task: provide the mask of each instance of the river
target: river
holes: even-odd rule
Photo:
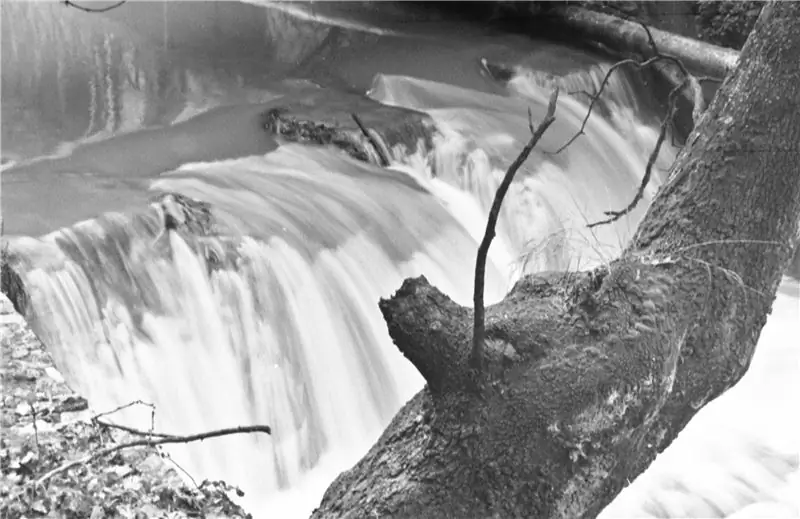
[[[658,103],[641,78],[631,73],[616,74],[582,136],[561,153],[553,153],[580,130],[587,107],[587,96],[566,94],[596,89],[612,62],[586,51],[458,21],[417,8],[339,3],[135,2],[102,14],[87,13],[56,3],[2,2],[2,88],[3,224],[31,298],[33,326],[69,383],[99,411],[139,399],[156,405],[156,429],[186,434],[235,425],[270,424],[274,435],[228,437],[170,449],[170,455],[196,479],[223,479],[244,489],[243,504],[258,517],[306,517],[334,476],[361,457],[401,405],[422,387],[422,378],[392,345],[376,303],[397,289],[405,277],[423,274],[458,302],[470,305],[474,259],[491,201],[504,172],[529,137],[528,118],[542,119],[553,84],[563,88],[555,123],[519,173],[505,203],[490,257],[486,303],[497,302],[522,274],[545,270],[590,268],[613,258],[632,234],[677,153],[667,144],[657,161],[655,176],[638,208],[614,224],[587,230],[606,210],[624,207],[635,193],[657,135]],[[791,479],[797,480],[799,356],[798,284],[786,278],[749,371],[741,383],[701,411],[671,447],[604,512],[603,517],[791,517]],[[293,144],[264,131],[263,112],[292,101],[321,116],[362,110],[365,100],[426,113],[411,139],[391,149],[392,162],[387,169],[354,160],[337,149]],[[160,230],[160,214],[150,202],[167,192],[205,201],[224,230],[202,244],[224,258],[213,269],[195,244]],[[117,419],[145,429],[150,416],[132,410]],[[510,76],[493,74],[498,66]]]

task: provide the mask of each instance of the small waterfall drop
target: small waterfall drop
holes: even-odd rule
[[[266,156],[184,167],[156,181],[154,189],[185,194],[212,204],[212,214],[225,233],[188,243],[174,233],[163,234],[159,207],[134,218],[111,213],[37,239],[20,239],[13,244],[14,255],[25,258],[26,267],[18,266],[32,295],[34,330],[50,347],[57,364],[78,393],[87,395],[96,409],[111,409],[136,398],[156,405],[156,428],[177,434],[247,424],[270,424],[274,435],[219,438],[206,443],[202,455],[195,446],[171,448],[172,456],[195,477],[215,477],[238,482],[253,496],[297,489],[327,457],[357,452],[374,439],[395,412],[422,384],[421,377],[390,343],[376,302],[396,289],[405,277],[423,274],[462,304],[470,304],[473,261],[454,261],[475,256],[476,243],[467,230],[434,197],[403,172],[385,171],[353,161],[337,152],[291,145]],[[508,288],[509,279],[490,264],[486,301],[498,301]],[[131,426],[143,426],[147,418],[134,409],[117,417]],[[379,201],[384,190],[392,190],[392,199]],[[355,461],[352,454],[335,465]],[[266,505],[244,499],[257,509]]]
[[[563,95],[558,105],[556,121],[518,173],[502,208],[499,234],[515,259],[514,265],[502,265],[518,274],[545,270],[586,268],[602,263],[615,255],[632,234],[647,205],[643,203],[627,216],[612,225],[587,230],[588,224],[605,218],[604,210],[624,207],[633,196],[645,170],[645,158],[621,130],[601,117],[589,118],[584,133],[561,152],[556,152],[581,129],[587,105],[578,100]],[[441,134],[437,136],[433,165],[427,169],[426,180],[435,185],[448,185],[471,195],[485,217],[507,168],[530,137],[528,109],[534,124],[545,116],[550,87],[539,87],[521,77],[514,79],[524,93],[519,99],[474,92],[453,86],[407,77],[377,76],[370,93],[371,97],[383,103],[426,111],[432,116]],[[639,133],[652,148],[656,139],[655,132],[639,123],[630,109],[623,128],[644,128]],[[656,166],[654,178],[645,190],[645,200],[649,201],[658,189],[663,168]],[[659,166],[669,165],[676,152],[669,146],[664,146]]]
[[[516,98],[480,92],[418,78],[378,74],[369,95],[378,102],[428,112],[437,128],[430,152],[393,149],[397,162],[388,170],[356,162],[338,151],[283,144],[266,155],[186,164],[151,180],[151,193],[176,193],[209,204],[213,232],[188,241],[162,229],[164,207],[157,203],[133,215],[112,212],[41,237],[15,240],[12,248],[17,268],[32,296],[32,323],[71,385],[100,411],[139,399],[156,405],[156,429],[178,434],[249,424],[270,424],[274,434],[218,438],[201,444],[170,447],[170,455],[195,478],[223,479],[245,489],[244,505],[260,514],[279,509],[283,517],[300,517],[309,512],[334,474],[356,461],[401,405],[422,386],[422,378],[391,344],[376,302],[398,288],[405,277],[423,275],[461,304],[471,305],[474,259],[492,199],[506,168],[529,138],[528,108],[535,120],[544,114],[549,90],[530,84]],[[627,202],[641,178],[645,163],[623,135],[601,117],[591,119],[582,136],[563,153],[553,153],[580,128],[584,103],[563,96],[557,122],[523,168],[506,199],[490,257],[486,302],[498,301],[521,274],[548,269],[585,268],[611,258],[629,236],[642,213],[641,207],[614,225],[587,232],[586,223]],[[131,408],[115,418],[129,425],[145,428],[150,414]],[[653,195],[657,181],[646,191],[646,201]],[[214,133],[224,139],[225,127]]]
[[[422,378],[391,343],[376,301],[398,289],[404,278],[422,274],[459,303],[471,306],[475,254],[494,194],[504,172],[530,137],[528,109],[535,125],[543,116],[552,87],[592,91],[611,66],[601,61],[557,77],[523,66],[502,86],[480,75],[477,59],[483,48],[462,54],[463,41],[446,45],[438,36],[404,37],[391,64],[369,49],[385,30],[348,33],[349,24],[319,27],[281,11],[231,3],[175,3],[152,12],[157,23],[121,24],[121,18],[83,17],[56,4],[3,2],[3,67],[16,73],[3,75],[3,144],[15,161],[57,151],[63,158],[3,169],[13,193],[24,194],[26,181],[62,196],[52,200],[32,188],[16,207],[38,203],[51,215],[67,205],[85,204],[100,216],[34,237],[18,237],[11,242],[11,259],[31,298],[31,322],[72,387],[101,412],[138,399],[156,404],[156,429],[170,433],[192,433],[237,425],[268,424],[274,434],[235,436],[170,447],[169,454],[196,479],[223,479],[246,490],[243,505],[257,516],[306,517],[332,479],[362,456],[400,406],[423,385]],[[490,254],[486,303],[500,300],[519,275],[551,269],[583,270],[613,258],[634,231],[676,151],[665,145],[640,207],[612,225],[589,229],[585,225],[627,205],[641,181],[648,155],[656,139],[656,119],[645,111],[624,75],[614,79],[583,134],[561,153],[556,151],[581,129],[588,99],[561,92],[556,121],[517,176],[506,199]],[[303,88],[339,87],[364,92],[376,102],[427,112],[436,127],[430,150],[392,149],[396,162],[386,169],[358,162],[333,149],[268,142],[259,118],[266,102]],[[163,229],[166,193],[205,203],[197,234],[189,238]],[[114,418],[133,427],[149,428],[150,415],[132,407]],[[272,81],[294,68],[319,74],[281,83]],[[180,17],[200,23],[212,11],[213,39]],[[249,29],[245,39],[221,32],[225,23]],[[360,70],[363,55],[384,68]],[[169,160],[145,161],[165,149]],[[216,46],[230,54],[206,59]],[[83,196],[65,201],[62,191]]]
[[[24,283],[31,287],[34,329],[50,348],[69,381],[99,409],[110,409],[137,399],[156,405],[156,428],[174,433],[186,433],[244,424],[268,424],[274,429],[272,437],[240,436],[169,449],[173,458],[196,478],[221,478],[245,488],[244,503],[254,510],[270,510],[279,505],[287,516],[302,516],[314,505],[293,496],[320,492],[335,473],[355,461],[363,448],[374,440],[396,410],[423,384],[420,376],[391,344],[376,302],[398,288],[405,277],[423,274],[457,301],[470,306],[475,253],[493,194],[507,164],[526,138],[527,120],[516,115],[521,104],[495,97],[496,114],[461,107],[431,108],[409,98],[405,106],[428,110],[441,130],[432,157],[408,156],[391,171],[357,162],[335,151],[286,144],[265,156],[186,165],[155,180],[153,191],[182,194],[209,204],[218,234],[188,243],[174,233],[162,235],[160,207],[136,218],[111,213],[35,240],[16,242],[15,254],[27,258],[50,256],[45,267],[32,259],[23,270]],[[486,302],[498,301],[522,271],[579,267],[603,260],[615,244],[600,245],[596,235],[574,240],[586,221],[613,202],[623,204],[625,195],[598,196],[584,215],[568,191],[579,185],[579,167],[589,167],[590,155],[603,157],[588,139],[563,159],[538,155],[531,160],[507,201],[496,243],[492,249]],[[630,185],[639,164],[611,146],[591,186],[612,180]],[[149,418],[132,409],[117,419],[141,428]],[[426,84],[422,89],[447,99],[450,93],[444,84]],[[577,249],[586,263],[569,265]],[[414,81],[398,77],[394,88]],[[483,124],[468,131],[471,121]]]

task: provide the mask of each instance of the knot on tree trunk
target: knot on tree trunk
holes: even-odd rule
[[[461,390],[470,382],[470,370],[468,365],[472,335],[472,310],[459,305],[438,289],[430,284],[424,276],[406,279],[400,288],[390,299],[380,299],[379,306],[388,327],[389,333],[396,346],[424,377],[430,390],[436,394]]]

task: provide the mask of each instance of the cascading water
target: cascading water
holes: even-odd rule
[[[544,114],[552,81],[527,64],[504,86],[480,76],[477,56],[496,49],[497,34],[464,42],[452,32],[453,46],[436,37],[400,35],[390,41],[393,49],[422,46],[381,68],[358,69],[356,60],[381,55],[381,31],[344,33],[329,24],[315,33],[311,21],[264,9],[264,24],[251,27],[254,40],[271,46],[271,61],[282,72],[290,61],[301,70],[314,69],[316,83],[366,90],[378,102],[427,112],[436,125],[432,150],[393,150],[396,161],[388,170],[358,162],[336,150],[264,141],[254,117],[301,83],[271,83],[255,69],[203,62],[187,28],[179,24],[153,36],[123,16],[93,19],[3,3],[3,65],[23,69],[30,51],[42,71],[28,71],[19,85],[3,74],[3,153],[18,159],[60,150],[62,157],[23,163],[3,173],[14,214],[6,213],[6,228],[15,234],[30,234],[50,225],[43,237],[13,239],[12,256],[30,295],[33,325],[72,387],[102,411],[138,399],[156,404],[156,429],[184,434],[236,425],[269,424],[272,436],[234,436],[169,449],[172,457],[195,478],[223,479],[244,489],[244,505],[259,516],[303,517],[312,509],[333,477],[360,457],[396,411],[422,384],[422,379],[390,342],[376,302],[399,287],[403,278],[422,274],[460,303],[470,305],[475,254],[491,200],[505,170],[529,137],[527,109],[536,121]],[[639,107],[631,84],[624,78],[614,81],[599,113],[588,121],[582,136],[560,154],[555,152],[581,128],[586,101],[562,95],[555,123],[519,174],[504,205],[487,279],[487,302],[497,301],[521,274],[546,269],[583,269],[613,257],[632,233],[675,151],[665,148],[641,207],[615,224],[588,231],[585,224],[627,204],[639,184],[656,135],[649,113]],[[207,203],[212,230],[190,240],[163,230],[165,203],[144,204],[145,185],[152,193],[173,193]],[[70,205],[48,220],[15,200],[28,200],[56,174]],[[590,90],[609,66],[599,63],[560,76],[561,86]],[[31,123],[12,135],[6,124],[7,112],[23,113],[51,90],[68,101],[30,111]],[[52,57],[44,47],[24,46],[26,35],[5,26],[24,17],[30,34],[46,33],[63,48]],[[608,512],[670,516],[627,499]],[[64,72],[85,73],[82,97],[60,87]],[[116,419],[145,429],[150,419],[131,408]],[[420,55],[435,60],[442,53],[436,72],[415,69]],[[259,7],[246,6],[245,16],[226,6],[225,16],[244,20]],[[109,208],[138,209],[79,221]],[[760,499],[755,491],[723,512]],[[85,207],[73,207],[78,194],[93,193]],[[81,98],[89,108],[78,114],[69,110]],[[795,470],[797,464],[784,463],[775,474]]]

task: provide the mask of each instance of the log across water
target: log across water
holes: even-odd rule
[[[648,57],[653,54],[653,43],[660,53],[678,58],[691,70],[699,75],[722,79],[737,66],[740,52],[650,27],[649,32],[652,37],[652,42],[641,24],[606,14],[577,7],[569,6],[555,8],[549,12],[553,23],[580,35],[588,41],[600,43],[615,52],[632,53]]]

